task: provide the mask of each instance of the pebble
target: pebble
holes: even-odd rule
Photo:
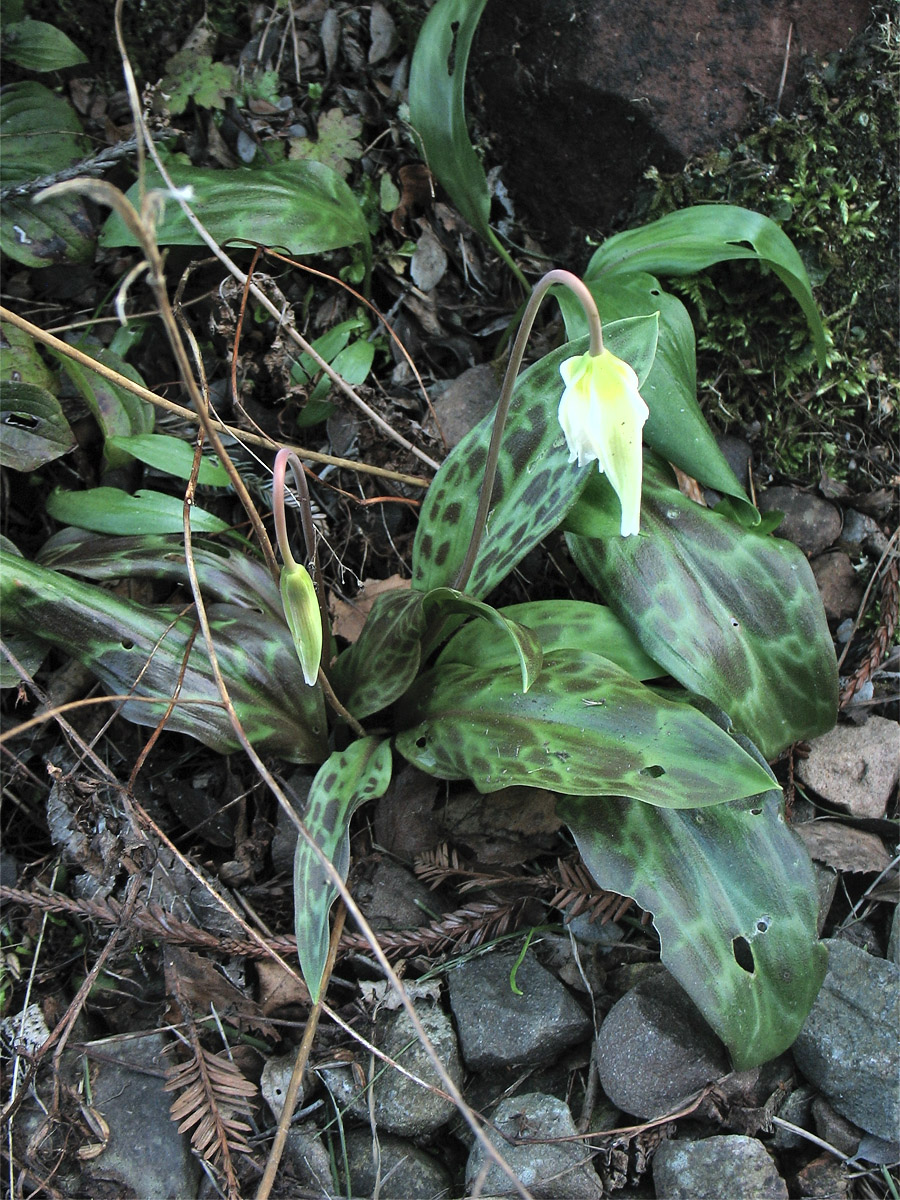
[[[811,566],[827,618],[832,627],[857,614],[863,595],[863,586],[848,555],[842,551],[833,551],[818,556],[811,561]]]
[[[371,1131],[367,1130],[350,1130],[345,1135],[345,1141],[351,1194],[356,1197],[368,1197],[376,1194],[376,1184],[381,1178],[377,1193],[381,1200],[431,1200],[435,1197],[450,1195],[452,1180],[450,1174],[434,1157],[407,1140],[392,1135],[379,1133],[380,1170],[377,1168]],[[341,1179],[346,1179],[340,1154],[338,1160]]]
[[[510,975],[516,961],[516,955],[494,953],[470,960],[448,974],[450,1002],[459,1032],[462,1056],[468,1068],[478,1072],[520,1064],[550,1061],[566,1048],[588,1037],[592,1028],[591,1022],[564,986],[528,952],[517,968],[515,982],[521,994],[516,994],[511,987]]]
[[[896,1037],[900,1020],[900,970],[895,964],[872,956],[842,940],[825,940],[829,953],[829,966],[823,986],[793,1047],[794,1058],[803,1075],[820,1090],[837,1112],[876,1137],[896,1141],[900,1127],[900,1095],[896,1084],[900,1071],[900,1043]]]
[[[657,1196],[670,1200],[707,1200],[711,1197],[726,1197],[730,1200],[788,1200],[788,1190],[773,1161],[760,1141],[743,1135],[711,1136],[699,1141],[678,1140],[662,1142],[653,1158],[653,1178]]]
[[[448,1121],[456,1111],[453,1102],[419,1086],[404,1074],[378,1060],[375,1069],[376,1078],[373,1085],[374,1116],[378,1129],[403,1136],[414,1137],[428,1135]],[[376,1026],[374,1044],[418,1078],[440,1088],[444,1087],[419,1041],[404,1009],[380,1014]],[[416,1011],[441,1061],[454,1083],[461,1084],[462,1076],[458,1045],[450,1020],[440,1008],[423,1003],[416,1005]],[[354,1071],[343,1067],[325,1067],[319,1072],[339,1107],[347,1107],[360,1120],[369,1121],[368,1095]]]
[[[797,1196],[815,1198],[815,1200],[845,1200],[849,1195],[849,1184],[845,1166],[828,1153],[823,1153],[812,1160],[796,1172],[792,1179],[792,1189]]]
[[[500,386],[493,368],[488,364],[481,364],[468,369],[453,381],[433,403],[434,410],[449,448],[453,448],[492,408],[497,402]]]
[[[826,800],[848,811],[855,817],[879,819],[885,816],[888,803],[900,777],[900,757],[897,752],[900,744],[900,723],[872,715],[862,726],[839,725],[810,743],[810,755],[797,763],[797,773],[800,779]]]
[[[493,1128],[485,1128],[488,1138],[536,1200],[600,1200],[602,1193],[601,1183],[592,1165],[589,1145],[579,1141],[544,1141],[512,1145],[502,1136],[556,1139],[574,1137],[577,1133],[570,1111],[562,1100],[539,1093],[529,1093],[509,1098],[499,1104],[492,1118]],[[481,1184],[479,1194],[484,1197],[515,1195],[510,1179],[493,1163]],[[485,1152],[480,1142],[476,1142],[470,1154],[466,1169],[467,1195],[471,1195],[485,1163]]]
[[[653,976],[626,993],[611,1009],[601,1025],[597,1040],[599,1075],[604,1092],[617,1107],[643,1120],[653,1119],[675,1111],[700,1088],[729,1072],[726,1049],[707,1024],[694,1004],[672,976],[665,972]]]
[[[758,505],[761,512],[768,512],[774,509],[783,511],[785,516],[775,535],[789,539],[797,545],[810,557],[820,554],[834,543],[840,535],[842,523],[840,511],[836,506],[821,498],[792,487],[778,486],[767,489],[759,498]]]

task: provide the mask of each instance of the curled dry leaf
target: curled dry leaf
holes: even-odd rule
[[[821,820],[803,823],[794,827],[796,833],[800,836],[812,858],[836,869],[853,873],[876,873],[885,869],[890,863],[890,858],[880,838],[875,835],[838,821]]]

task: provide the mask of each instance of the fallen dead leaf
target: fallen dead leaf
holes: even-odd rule
[[[351,644],[358,640],[368,615],[377,596],[388,591],[411,588],[411,581],[398,575],[394,575],[384,580],[365,580],[359,593],[351,600],[343,600],[332,593],[329,597],[329,609],[332,619],[332,631],[334,635],[343,638]]]
[[[289,1007],[308,1004],[310,1000],[308,989],[302,981],[285,970],[277,961],[261,960],[256,965],[259,984],[260,1006],[262,1012],[267,1016]]]
[[[806,822],[793,827],[806,846],[812,858],[836,869],[853,873],[871,873],[883,871],[891,862],[881,838],[838,821],[823,820]]]

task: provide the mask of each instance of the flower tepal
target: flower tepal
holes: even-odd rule
[[[578,461],[579,467],[596,459],[600,471],[606,474],[621,503],[621,536],[628,536],[639,533],[642,474],[642,428],[649,415],[649,409],[640,394],[637,376],[630,365],[605,349],[598,354],[587,353],[567,359],[559,366],[565,387],[559,407],[558,417],[569,447],[571,461]]]

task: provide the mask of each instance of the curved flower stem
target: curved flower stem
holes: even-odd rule
[[[473,530],[467,552],[453,585],[459,592],[464,590],[473,569],[490,508],[499,455],[500,446],[516,380],[524,354],[525,347],[540,305],[546,293],[552,286],[560,284],[569,288],[582,305],[589,327],[589,353],[595,356],[603,353],[602,328],[596,302],[584,282],[571,272],[561,269],[554,269],[544,275],[534,287],[524,312],[511,352],[498,401]]]

